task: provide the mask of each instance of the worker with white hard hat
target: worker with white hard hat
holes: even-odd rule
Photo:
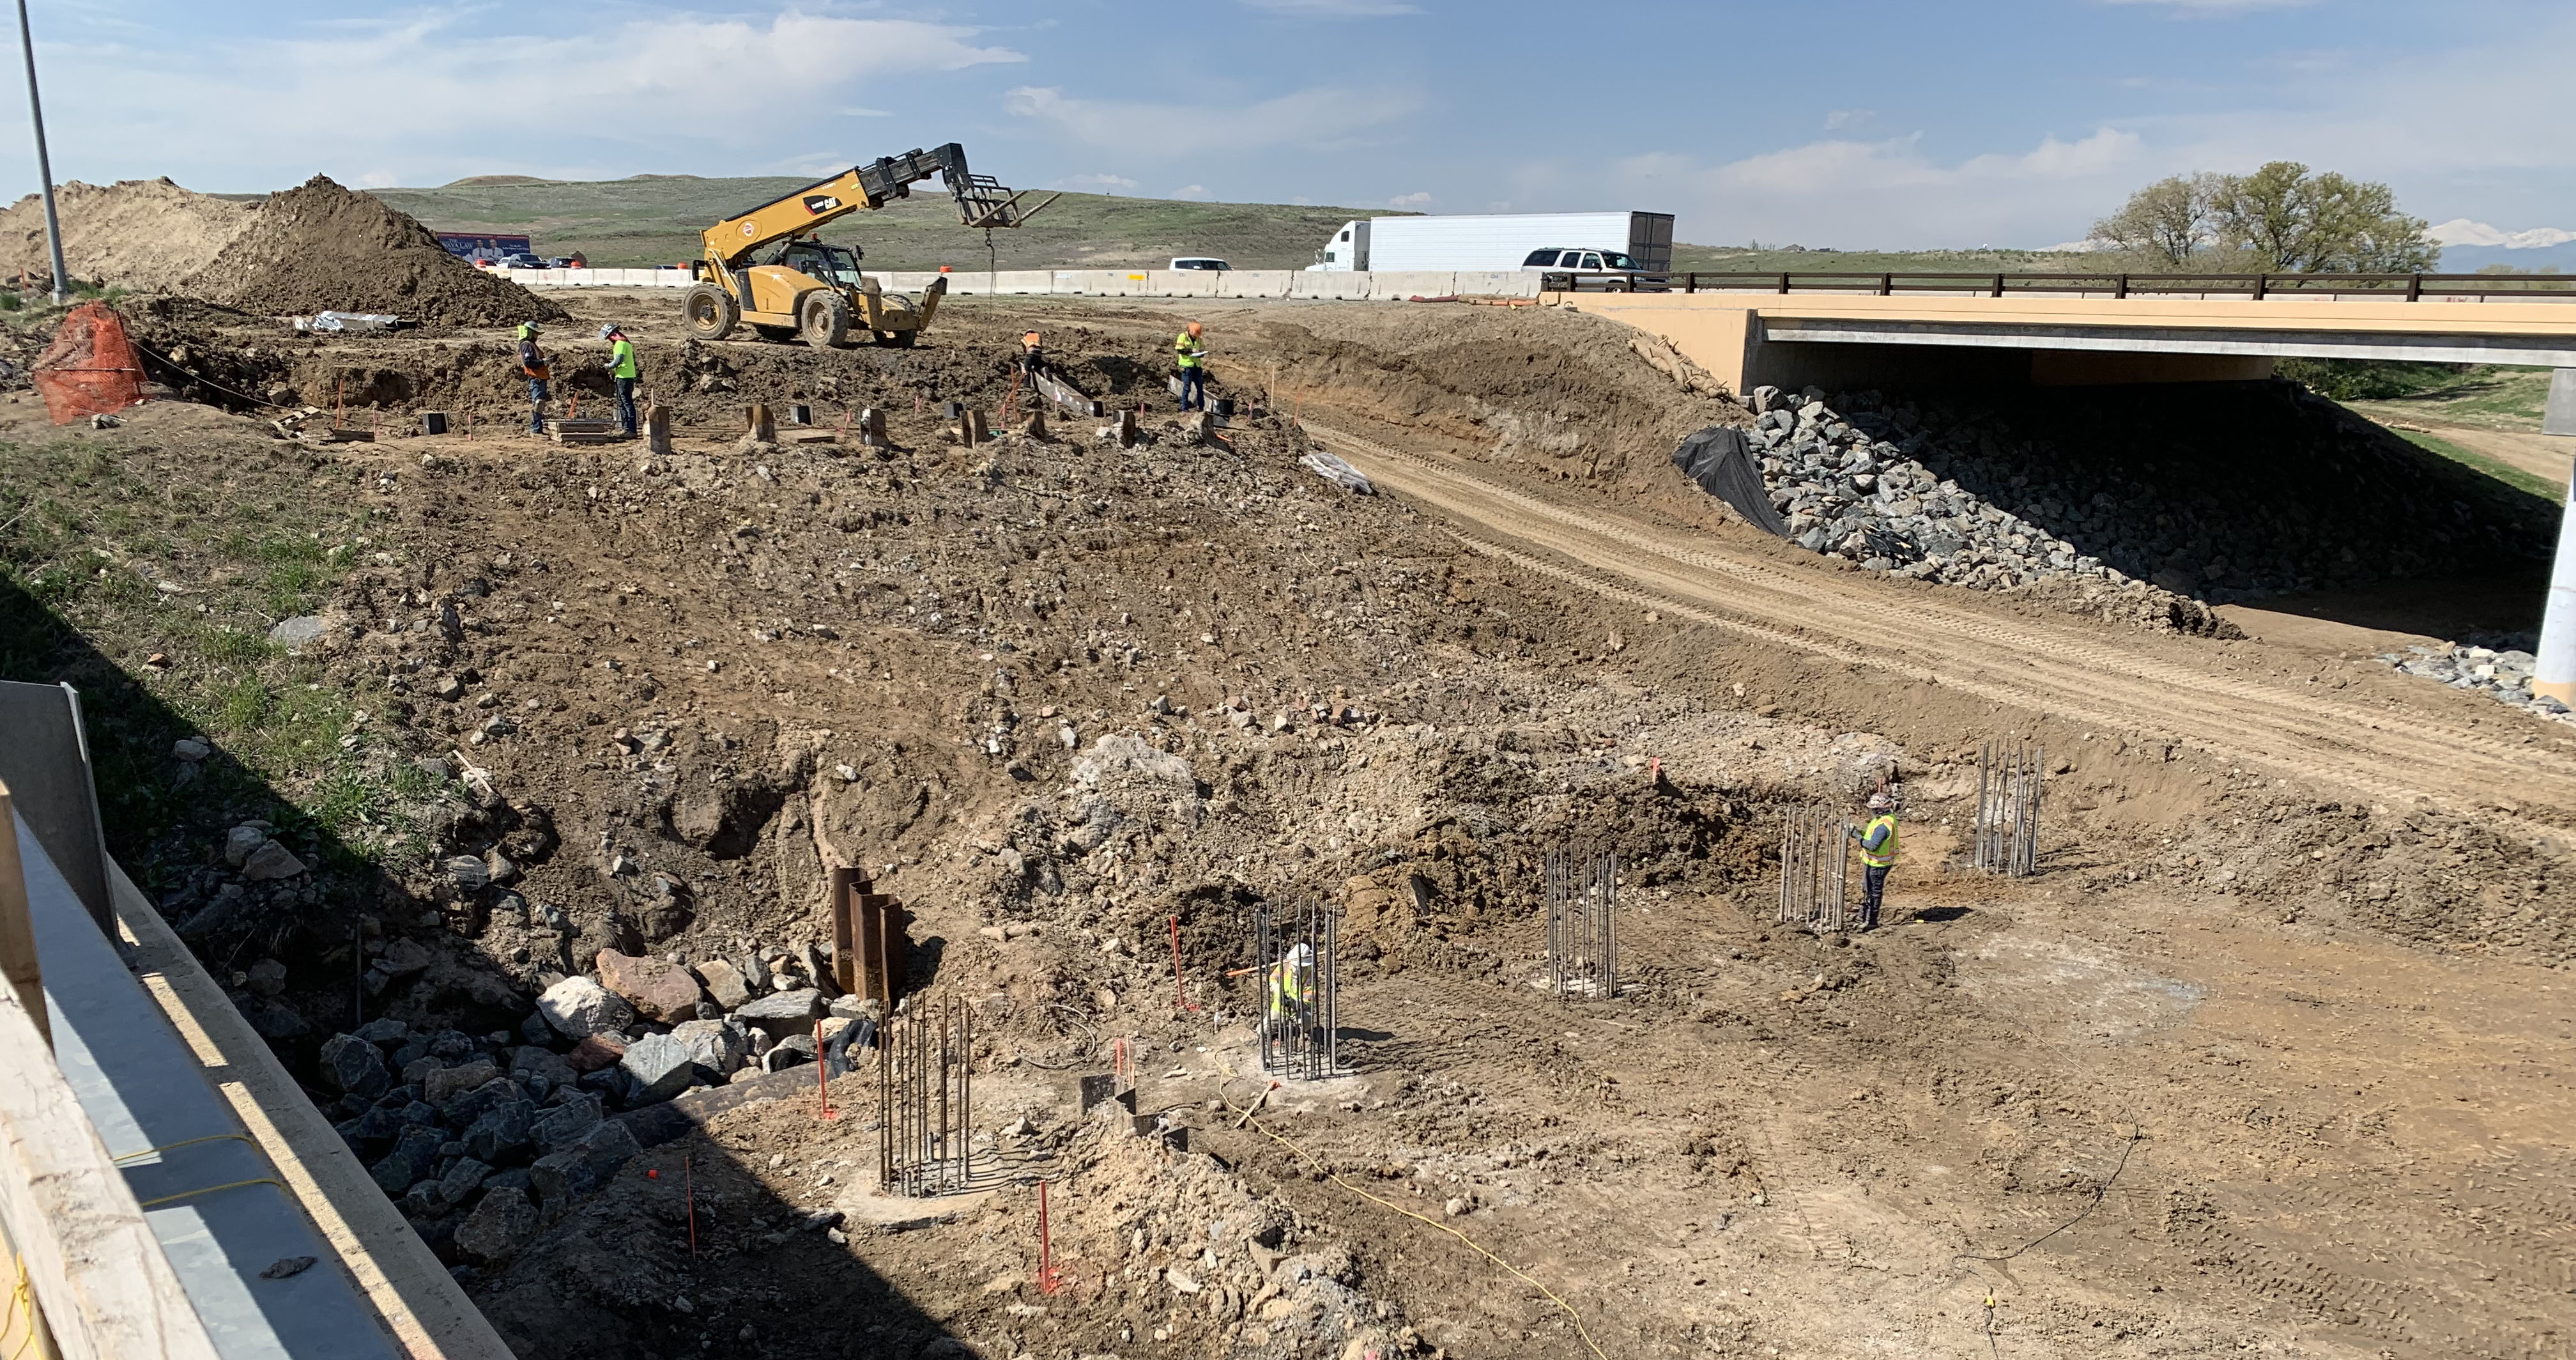
[[[619,324],[611,321],[600,328],[598,337],[611,343],[609,368],[614,390],[617,415],[623,435],[630,439],[636,437],[638,424],[634,395],[640,373],[633,345]]]
[[[1864,893],[1860,927],[1864,932],[1878,927],[1886,878],[1899,852],[1899,831],[1894,798],[1883,788],[1869,796],[1866,804],[1873,815],[1862,830],[1847,833],[1860,844],[1864,869]]]

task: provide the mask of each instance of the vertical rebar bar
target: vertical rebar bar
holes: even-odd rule
[[[1546,905],[1550,987],[1561,1000],[1577,994],[1599,997],[1613,996],[1617,990],[1616,931],[1618,855],[1587,852],[1551,852],[1545,860],[1543,880]]]
[[[1278,912],[1266,906],[1255,910],[1255,973],[1260,991],[1260,1053],[1264,1071],[1297,1079],[1317,1080],[1339,1072],[1337,960],[1339,909],[1307,903]]]
[[[1975,868],[2008,876],[2028,876],[2035,873],[2045,764],[2045,747],[2030,744],[1989,742],[1981,749],[1979,797],[1973,839]]]

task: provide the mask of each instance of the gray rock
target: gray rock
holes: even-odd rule
[[[541,1205],[551,1212],[607,1184],[627,1160],[642,1150],[633,1135],[621,1122],[605,1122],[573,1145],[539,1159],[530,1167],[531,1184]]]
[[[241,866],[243,878],[253,881],[273,881],[295,877],[307,873],[307,866],[281,843],[269,839],[250,853]]]
[[[284,647],[291,652],[299,651],[325,634],[329,627],[321,616],[303,615],[283,619],[273,626],[268,636],[271,643]]]
[[[720,1020],[701,1019],[685,1022],[672,1028],[670,1037],[685,1045],[694,1063],[712,1072],[719,1080],[740,1068],[746,1057],[747,1044],[741,1031]]]
[[[321,1067],[326,1081],[339,1091],[372,1099],[384,1093],[394,1085],[383,1054],[373,1043],[353,1035],[343,1034],[335,1036],[324,1044],[320,1054]]]
[[[454,1244],[466,1257],[490,1266],[508,1259],[534,1238],[540,1222],[537,1210],[523,1187],[492,1184],[474,1210],[455,1229]]]
[[[803,988],[772,994],[749,1002],[735,1011],[736,1018],[777,1038],[799,1033],[810,1035],[814,1022],[823,1012],[822,1000],[817,989]]]
[[[459,1161],[442,1175],[438,1184],[439,1197],[449,1206],[461,1204],[480,1186],[493,1170],[490,1165],[470,1155]]]
[[[465,1129],[464,1140],[468,1157],[488,1162],[496,1162],[531,1143],[538,1108],[530,1101],[519,1100],[502,1104],[486,1113]]]
[[[567,1096],[562,1103],[542,1113],[531,1127],[531,1138],[541,1152],[549,1154],[562,1150],[589,1136],[603,1122],[602,1103],[597,1095],[581,1092]]]
[[[425,1074],[421,1081],[423,1101],[444,1111],[459,1097],[473,1092],[500,1077],[498,1066],[488,1059],[477,1059],[471,1062]]]
[[[401,1044],[408,1036],[409,1032],[407,1024],[401,1020],[385,1017],[368,1023],[353,1032],[354,1036],[380,1046]]]
[[[175,759],[188,763],[194,763],[206,759],[212,752],[212,746],[202,739],[192,737],[181,739],[174,743],[172,754]]]
[[[234,827],[228,832],[223,853],[226,863],[237,869],[243,866],[250,855],[269,840],[269,830],[265,825],[245,823]]]
[[[398,937],[390,941],[375,962],[374,967],[392,977],[406,976],[426,970],[436,961],[436,955],[425,946],[408,938]]]
[[[788,1036],[779,1040],[775,1046],[761,1056],[762,1070],[769,1072],[783,1071],[815,1061],[817,1049],[811,1033]]]
[[[578,1040],[606,1030],[621,1030],[634,1021],[634,1011],[628,1003],[593,980],[582,977],[569,977],[547,989],[537,1000],[538,1011],[563,1037]]]
[[[371,1177],[389,1197],[399,1197],[430,1173],[437,1160],[445,1136],[433,1128],[414,1125],[406,1128],[401,1134],[395,1149],[371,1168]]]
[[[674,1097],[693,1083],[696,1065],[690,1045],[674,1035],[648,1035],[630,1044],[619,1065],[638,1085],[632,1103],[654,1103]]]
[[[468,894],[480,891],[492,881],[487,862],[480,857],[459,855],[445,859],[441,864],[441,874],[449,886],[459,893]]]
[[[717,1006],[729,1011],[739,1008],[751,999],[750,991],[741,972],[730,962],[718,959],[703,961],[693,966],[692,970]]]

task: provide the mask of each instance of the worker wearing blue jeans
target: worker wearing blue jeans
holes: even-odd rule
[[[531,433],[542,436],[545,432],[545,407],[549,397],[548,383],[550,368],[539,347],[536,338],[540,329],[533,323],[522,323],[518,328],[517,335],[520,365],[528,384],[531,407]]]
[[[633,395],[640,374],[633,346],[618,323],[610,323],[601,328],[600,337],[611,341],[610,373],[614,386],[617,415],[623,435],[631,439],[637,435],[638,421]]]
[[[1882,790],[1870,796],[1868,806],[1873,816],[1862,831],[1850,833],[1860,844],[1864,866],[1864,897],[1859,928],[1865,932],[1878,927],[1886,878],[1896,859],[1899,847],[1898,821],[1891,796]]]
[[[1204,360],[1206,352],[1202,342],[1203,332],[1201,323],[1192,320],[1175,340],[1176,363],[1181,381],[1181,405],[1184,410],[1202,409],[1204,405]]]

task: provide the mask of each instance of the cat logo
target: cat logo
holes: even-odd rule
[[[803,205],[810,214],[818,215],[842,206],[842,201],[834,195],[806,195],[802,200]]]

